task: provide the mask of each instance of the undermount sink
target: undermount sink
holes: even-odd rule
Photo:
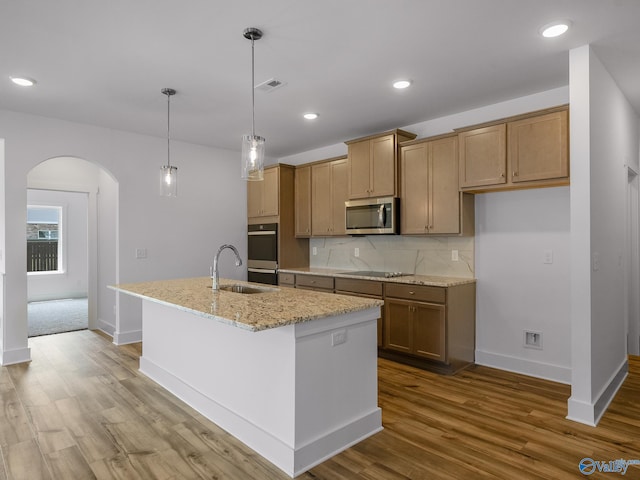
[[[256,287],[240,284],[233,284],[231,285],[225,285],[219,286],[220,290],[243,294],[252,294],[265,293],[275,291],[278,289],[270,288],[266,288]]]

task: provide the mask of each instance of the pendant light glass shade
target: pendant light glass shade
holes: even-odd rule
[[[177,167],[169,165],[165,165],[160,168],[161,172],[160,185],[160,195],[162,196],[173,197],[177,196]]]
[[[243,35],[246,39],[251,39],[251,63],[252,85],[252,134],[242,136],[241,171],[241,178],[251,181],[259,181],[264,179],[264,168],[265,138],[255,134],[255,96],[254,73],[254,41],[262,38],[262,31],[256,28],[252,27],[244,30]]]
[[[264,152],[265,140],[263,137],[255,135],[244,135],[242,138],[242,178],[251,181],[256,181],[263,180],[264,164]]]
[[[177,167],[171,166],[170,161],[170,100],[171,96],[176,94],[176,90],[169,88],[165,88],[160,91],[167,96],[167,164],[160,167],[160,195],[168,197],[177,197]]]

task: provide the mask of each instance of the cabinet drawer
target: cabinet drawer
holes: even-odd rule
[[[320,288],[330,290],[334,290],[334,281],[333,277],[329,277],[310,275],[296,275],[296,286],[316,288]]]
[[[278,275],[278,279],[279,285],[288,285],[293,286],[295,283],[295,275],[291,273],[279,273]]]
[[[399,284],[388,282],[385,287],[385,296],[404,299],[419,301],[439,303],[445,303],[446,299],[446,288],[440,287],[425,286],[419,285]]]
[[[382,282],[372,281],[357,279],[335,278],[335,288],[337,293],[344,292],[349,292],[358,294],[362,294],[374,296],[381,298],[382,296]]]

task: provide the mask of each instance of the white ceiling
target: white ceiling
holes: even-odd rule
[[[545,90],[568,84],[569,49],[590,43],[634,107],[640,113],[640,0],[148,0],[0,0],[0,108],[158,136],[166,136],[166,97],[159,91],[166,86],[179,91],[171,100],[172,138],[239,151],[241,135],[251,132],[251,45],[241,34],[246,27],[262,28],[265,36],[255,44],[256,84],[275,77],[287,85],[270,93],[256,92],[256,133],[267,138],[267,156],[275,158]],[[571,19],[573,27],[563,38],[545,39],[538,34],[539,27],[557,19]],[[26,90],[10,83],[9,76],[24,75],[38,80],[37,86]],[[389,86],[394,79],[406,77],[414,82],[410,90],[396,91]],[[313,123],[300,117],[305,111],[317,111],[321,117]]]

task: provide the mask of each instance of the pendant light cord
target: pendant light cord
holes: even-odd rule
[[[167,167],[171,168],[170,167],[170,100],[171,94],[167,92]]]
[[[252,136],[256,137],[255,136],[255,89],[254,62],[255,64],[254,57],[254,35],[251,35],[251,39],[252,61],[251,59],[252,67],[252,71],[251,69],[252,75]]]

